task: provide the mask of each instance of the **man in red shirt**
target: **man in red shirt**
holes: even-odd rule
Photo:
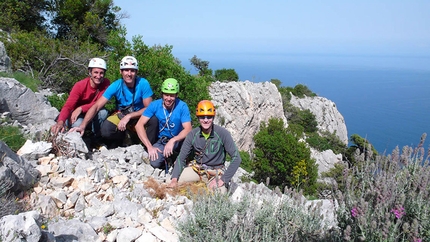
[[[86,113],[97,100],[99,99],[110,84],[110,81],[104,77],[106,69],[106,63],[103,59],[97,58],[92,58],[88,64],[89,77],[86,78],[78,82],[74,85],[66,102],[56,120],[57,123],[51,127],[51,133],[56,134],[59,132],[63,132],[67,129],[74,127],[78,127],[81,123]],[[100,136],[100,129],[101,125],[108,115],[108,111],[103,108],[96,114],[97,118],[93,119],[92,124],[92,131],[96,136]]]

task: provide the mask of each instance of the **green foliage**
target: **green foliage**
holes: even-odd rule
[[[194,55],[190,60],[191,65],[195,67],[198,72],[198,75],[201,76],[212,76],[212,71],[213,70],[209,69],[209,61],[204,61],[199,58],[198,59],[196,55]]]
[[[355,166],[350,169],[349,175],[344,175],[342,180],[345,185],[345,189],[335,197],[339,203],[337,214],[338,224],[346,241],[424,241],[430,237],[430,201],[429,164],[429,154],[425,152],[424,146],[425,134],[417,148],[404,147],[401,154],[397,146],[390,156],[376,156],[376,160],[358,160],[359,166]]]
[[[343,154],[346,152],[347,146],[341,142],[339,138],[335,133],[331,133],[327,131],[323,132],[322,131],[320,136],[317,132],[310,133],[306,139],[306,142],[312,147],[318,150],[319,151],[331,150],[336,154]]]
[[[251,158],[249,153],[245,151],[239,151],[242,163],[241,161],[240,167],[249,173],[251,173],[253,169],[252,159]]]
[[[224,69],[216,70],[214,75],[215,79],[221,82],[231,82],[240,80],[238,75],[234,69],[228,69],[222,68]]]
[[[317,174],[317,166],[314,161],[310,156],[310,151],[303,142],[300,142],[298,137],[292,132],[284,127],[284,122],[280,119],[273,119],[272,117],[267,125],[262,123],[260,130],[254,137],[255,145],[253,153],[255,154],[254,161],[254,179],[260,182],[265,182],[267,177],[270,177],[270,185],[283,187],[296,185],[304,189],[305,193],[310,194],[314,193]],[[304,166],[299,165],[302,161],[306,162]],[[299,184],[294,183],[298,180],[302,182]],[[294,168],[299,166],[298,170]]]
[[[0,72],[0,76],[4,77],[8,77],[16,79],[19,82],[34,92],[38,91],[38,87],[40,83],[41,82],[37,79],[34,79],[34,78],[22,72],[15,72],[12,74],[4,72]]]
[[[374,147],[367,139],[363,138],[357,134],[353,134],[352,136],[351,134],[350,140],[353,144],[353,146],[359,149],[360,149],[361,152],[365,152],[369,147],[370,145],[370,150],[371,148],[373,154],[375,155],[379,154],[378,153]]]
[[[356,156],[363,156],[363,159],[366,160],[375,159],[378,154],[378,153],[371,143],[366,139],[363,138],[357,134],[354,134],[350,136],[350,140],[353,144],[347,149],[345,155],[350,164],[354,166],[358,163],[357,159],[361,159],[360,158]]]
[[[60,111],[64,105],[69,95],[67,93],[60,95],[54,94],[50,96],[47,97],[48,101],[50,102],[51,106],[56,108],[56,109]]]
[[[12,30],[21,30],[25,31],[42,30],[46,28],[44,23],[46,19],[43,12],[47,10],[49,5],[49,0],[2,0],[0,3],[0,12],[2,13],[0,16],[0,29],[8,32],[12,32]]]
[[[95,0],[91,1],[81,0],[56,0],[50,7],[50,11],[53,16],[51,23],[53,27],[52,34],[58,39],[76,39],[79,41],[88,41],[99,44],[104,47],[107,47],[107,40],[110,32],[119,28],[120,15],[116,15],[120,10],[120,8],[113,5],[113,0]]]
[[[21,32],[10,35],[14,41],[4,41],[8,54],[12,61],[12,68],[14,71],[19,70],[25,72],[35,79],[40,79],[42,88],[50,88],[58,93],[65,92],[69,92],[73,85],[78,81],[88,75],[87,67],[89,59],[96,56],[103,56],[99,46],[85,42],[79,42],[75,40],[65,40],[61,41],[57,39],[48,38],[43,32]]]
[[[288,103],[287,105],[284,105],[284,109],[289,124],[293,124],[300,125],[305,133],[310,133],[318,131],[317,125],[318,125],[315,115],[309,110],[302,110]]]
[[[302,98],[306,96],[311,97],[317,96],[316,94],[311,91],[308,87],[302,84],[297,84],[291,92],[297,97]]]
[[[280,87],[281,89],[281,81],[278,79],[271,79],[270,82],[274,84],[275,84],[275,85],[279,91]]]
[[[310,97],[318,96],[317,95],[311,91],[308,87],[302,84],[297,84],[294,88],[290,87],[281,87],[280,85],[280,81],[276,79],[272,79],[271,82],[273,82],[277,87],[281,95],[283,100],[283,104],[289,103],[289,101],[291,98],[291,93],[295,96],[299,98],[304,98],[305,96]]]
[[[6,143],[10,149],[11,149],[16,152],[17,151],[23,146],[26,140],[24,136],[18,127],[7,125],[0,125],[0,140]]]
[[[213,196],[201,196],[194,202],[193,209],[194,216],[190,216],[186,219],[178,224],[178,229],[180,232],[180,241],[302,241],[312,239],[316,241],[325,241],[321,233],[327,229],[322,225],[321,220],[319,207],[312,209],[306,210],[298,195],[291,194],[286,195],[298,198],[292,202],[289,200],[283,200],[277,205],[272,201],[265,200],[261,203],[246,197],[239,202],[232,202],[227,196],[216,194]]]

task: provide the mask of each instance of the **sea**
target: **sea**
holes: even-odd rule
[[[357,134],[366,139],[382,154],[390,154],[397,145],[401,149],[405,146],[416,147],[420,141],[421,136],[425,133],[430,135],[430,56],[335,55],[323,54],[319,55],[309,54],[256,54],[244,53],[219,54],[214,53],[201,55],[196,57],[209,62],[209,68],[213,70],[222,69],[233,69],[238,73],[240,81],[264,82],[273,79],[281,80],[282,86],[293,87],[298,84],[306,85],[313,92],[334,102],[338,110],[344,117],[349,137],[353,134]],[[179,57],[183,66],[192,73],[197,71],[189,63],[190,56]],[[430,136],[425,144],[425,148],[429,148]]]

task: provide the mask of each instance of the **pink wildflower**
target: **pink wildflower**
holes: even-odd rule
[[[405,214],[404,209],[403,207],[399,207],[399,209],[394,208],[394,209],[391,210],[397,219],[399,219],[405,215],[406,213]]]
[[[414,237],[413,242],[422,242],[422,239],[420,238],[415,238]]]
[[[354,217],[354,218],[358,216],[358,210],[355,206],[351,211],[351,216]]]

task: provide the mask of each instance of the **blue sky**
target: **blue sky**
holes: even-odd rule
[[[177,1],[156,0],[156,1],[117,0],[113,2],[130,16],[121,22],[126,26],[129,40],[134,35],[141,35],[145,43],[150,46],[155,44],[166,45],[173,45],[173,53],[199,56],[203,53],[275,53],[310,54],[396,55],[421,56],[430,57],[430,0],[384,0],[374,1],[366,0],[346,1],[336,0],[314,1],[305,0],[301,1],[277,0],[264,1],[250,0],[234,0],[200,1],[193,0]]]

